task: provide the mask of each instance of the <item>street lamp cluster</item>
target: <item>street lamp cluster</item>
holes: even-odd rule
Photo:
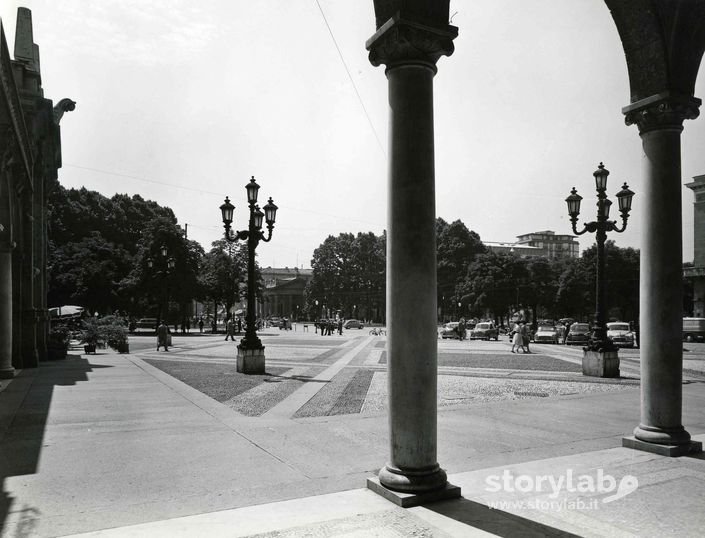
[[[596,284],[596,309],[592,335],[588,346],[592,352],[611,352],[617,350],[607,336],[606,319],[605,282],[605,244],[607,233],[613,231],[619,233],[625,232],[634,194],[624,182],[622,189],[616,195],[622,222],[621,228],[614,220],[609,221],[609,214],[612,203],[607,197],[606,191],[609,172],[601,162],[594,174],[597,196],[597,220],[585,223],[582,230],[578,231],[576,227],[582,198],[574,188],[566,199],[573,232],[577,235],[581,235],[587,232],[596,233],[597,253]]]
[[[235,207],[226,195],[225,201],[220,207],[225,230],[225,239],[231,243],[241,240],[247,241],[248,255],[248,280],[246,326],[245,336],[238,347],[237,372],[259,374],[264,374],[264,348],[256,333],[255,296],[255,251],[260,241],[267,242],[271,240],[278,207],[273,202],[271,196],[264,208],[264,213],[257,204],[259,187],[253,175],[246,187],[249,212],[248,229],[234,232],[231,228]],[[266,224],[267,234],[262,230],[263,220]]]

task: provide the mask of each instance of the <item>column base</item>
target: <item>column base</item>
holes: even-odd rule
[[[649,444],[666,445],[685,445],[691,442],[691,435],[681,426],[670,428],[660,428],[641,424],[634,429],[633,436],[638,440]]]
[[[389,489],[380,483],[378,478],[374,477],[367,479],[367,488],[380,495],[391,502],[403,508],[405,508],[422,505],[435,501],[453,499],[461,497],[461,488],[446,482],[444,487],[426,492],[420,493],[399,492]]]
[[[0,379],[12,379],[15,377],[16,371],[12,366],[9,367],[0,369]]]
[[[639,450],[669,457],[678,457],[702,452],[702,443],[699,441],[688,441],[687,443],[677,445],[659,444],[642,441],[633,436],[627,436],[622,438],[622,447]]]
[[[388,464],[379,471],[378,476],[380,484],[386,488],[399,492],[408,493],[419,494],[443,488],[447,485],[447,476],[444,470],[436,463],[432,466],[426,468],[416,469],[401,469]]]
[[[253,349],[245,349],[238,345],[237,362],[236,370],[240,373],[251,374],[258,374],[260,375],[265,373],[265,360],[264,347]]]
[[[582,360],[582,371],[583,375],[587,376],[607,378],[613,378],[620,377],[619,360],[618,351],[598,351],[584,350],[584,354]]]

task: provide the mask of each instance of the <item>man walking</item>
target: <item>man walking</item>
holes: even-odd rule
[[[168,334],[169,330],[166,324],[161,320],[157,329],[157,351],[159,351],[161,346],[163,346],[165,351],[168,351],[168,347],[167,343],[168,339]]]
[[[229,337],[233,342],[234,340],[234,322],[232,318],[229,318],[226,324],[226,334],[225,341],[227,341]]]

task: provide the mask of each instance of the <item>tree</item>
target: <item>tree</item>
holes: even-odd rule
[[[121,193],[109,198],[88,189],[65,189],[56,183],[48,202],[48,229],[49,233],[48,264],[49,282],[48,299],[50,305],[77,303],[93,311],[108,313],[118,310],[138,315],[160,301],[162,295],[155,292],[155,274],[146,272],[148,256],[155,254],[161,244],[166,244],[176,263],[174,270],[168,276],[171,300],[178,306],[173,310],[182,312],[185,306],[197,293],[196,273],[203,251],[198,243],[186,240],[171,209],[143,199],[137,195],[130,197]]]
[[[639,311],[639,284],[640,254],[638,250],[631,248],[623,248],[616,246],[612,239],[605,242],[605,293],[609,319],[615,318],[626,321],[638,319]],[[589,281],[589,300],[594,312],[596,292],[596,273],[597,245],[595,244],[583,252],[582,258]]]
[[[520,283],[527,280],[528,273],[525,261],[515,255],[489,251],[483,254],[479,254],[470,265],[463,281],[458,285],[457,292],[462,302],[467,304],[472,315],[483,316],[488,313],[492,314],[495,318],[499,318],[509,311],[512,305],[517,305],[517,299]]]
[[[169,322],[181,322],[187,313],[187,307],[191,300],[200,295],[198,276],[200,261],[203,255],[203,248],[196,242],[185,239],[182,229],[176,224],[176,219],[164,216],[158,216],[146,223],[137,246],[137,252],[134,257],[133,270],[121,281],[121,291],[128,297],[132,298],[129,312],[156,311],[156,316]],[[162,247],[166,247],[167,255],[165,259],[161,253]],[[169,258],[173,263],[173,268],[168,267]]]
[[[306,301],[305,309],[310,317],[319,317],[324,304],[330,310],[337,311],[344,317],[356,316],[381,321],[384,312],[386,249],[386,235],[379,237],[370,232],[363,234],[341,233],[338,237],[330,236],[314,251],[312,262],[312,278],[305,289]]]
[[[245,244],[230,243],[222,239],[213,242],[211,250],[203,257],[200,269],[199,279],[202,291],[202,298],[214,302],[216,315],[218,311],[218,305],[223,305],[226,312],[230,312],[232,306],[246,294],[246,288],[247,248]],[[261,275],[256,280],[261,281]]]
[[[449,224],[441,218],[436,218],[437,260],[437,301],[442,314],[447,311],[455,311],[455,305],[461,299],[456,289],[466,276],[469,267],[478,255],[488,251],[482,243],[478,234],[469,230],[459,219]]]
[[[119,295],[119,282],[130,269],[130,256],[124,249],[105,239],[99,231],[92,231],[86,236],[79,240],[59,246],[52,244],[49,271],[51,286],[49,290],[49,304],[79,304],[91,311],[113,312],[121,307],[123,303]]]
[[[541,318],[553,318],[556,312],[557,294],[559,286],[560,265],[557,260],[540,257],[525,259],[526,275],[521,287],[521,297],[523,302],[530,307],[534,324]]]

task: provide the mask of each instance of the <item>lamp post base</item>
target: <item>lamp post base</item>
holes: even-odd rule
[[[582,371],[583,375],[587,376],[609,378],[613,378],[620,377],[619,359],[617,350],[611,351],[594,351],[585,349],[582,361]]]
[[[237,363],[236,368],[238,373],[251,374],[265,374],[265,360],[264,347],[261,347],[253,349],[245,348],[240,345],[237,348]]]

